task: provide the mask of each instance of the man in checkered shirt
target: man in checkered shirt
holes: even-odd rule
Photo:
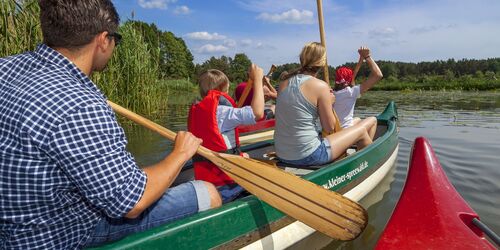
[[[121,37],[117,32],[119,18],[111,0],[40,0],[41,13],[40,18],[44,41],[35,51],[0,59],[0,249],[70,249],[94,246],[124,237],[128,234],[153,227],[221,204],[220,198],[214,186],[208,183],[196,181],[169,188],[183,165],[195,152],[202,141],[187,132],[179,132],[173,150],[166,158],[155,165],[140,169],[126,148],[126,138],[104,96],[89,78],[93,71],[102,70],[106,65]]]

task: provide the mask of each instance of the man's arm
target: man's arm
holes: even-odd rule
[[[173,151],[168,156],[158,163],[143,169],[147,176],[147,183],[143,195],[137,204],[127,213],[125,217],[130,218],[135,218],[139,215],[152,204],[159,199],[175,180],[183,166],[195,153],[202,141],[189,132],[180,131],[177,134]]]
[[[126,149],[127,142],[123,130],[118,124],[109,107],[104,104],[94,104],[77,109],[68,114],[53,131],[46,147],[47,153],[67,175],[69,180],[75,185],[78,191],[88,202],[101,209],[110,218],[135,217],[160,197],[171,184],[179,172],[182,166],[194,153],[202,141],[186,131],[178,134],[172,153],[159,163],[143,170],[139,169],[131,154]]]

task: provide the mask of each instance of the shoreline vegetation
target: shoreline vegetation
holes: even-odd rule
[[[182,38],[175,36],[172,32],[162,31],[154,25],[135,20],[128,20],[120,24],[118,32],[123,35],[123,41],[117,48],[105,71],[93,75],[92,79],[109,99],[138,112],[150,114],[156,110],[166,108],[169,94],[187,92],[197,92],[197,75],[206,69],[213,68],[224,71],[232,83],[232,90],[238,83],[246,80],[246,71],[252,61],[243,53],[235,54],[234,58],[224,56],[211,58],[200,64],[194,64],[194,58]],[[380,90],[398,91],[425,90],[500,91],[500,57],[481,60],[469,59],[413,63],[384,61],[377,61],[384,75],[384,79],[373,87],[373,91]],[[39,8],[36,0],[17,1],[13,0],[0,1],[0,58],[32,50],[43,40],[38,20]],[[271,80],[276,83],[281,72],[299,67],[297,63],[279,65]],[[361,83],[369,74],[368,66],[363,65],[358,74],[357,82]],[[329,67],[330,83],[333,83],[335,68]],[[354,69],[355,62],[343,64]]]

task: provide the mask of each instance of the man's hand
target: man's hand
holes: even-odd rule
[[[179,131],[175,139],[174,148],[172,152],[183,156],[186,160],[192,157],[196,152],[198,148],[201,144],[202,143],[202,139],[195,137],[192,133],[184,131]]]

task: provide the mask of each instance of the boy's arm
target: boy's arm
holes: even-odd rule
[[[253,81],[253,91],[254,89],[251,105],[255,117],[256,122],[264,117],[264,106],[265,104],[264,99],[263,88],[262,84],[263,72],[262,68],[261,68],[254,64],[252,64],[249,70],[250,81]]]
[[[369,66],[371,71],[369,76],[368,79],[361,84],[361,94],[363,94],[376,84],[376,83],[382,79],[383,75],[380,69],[373,59],[371,57],[369,48],[365,47],[361,47],[358,51],[361,57],[365,59]]]

